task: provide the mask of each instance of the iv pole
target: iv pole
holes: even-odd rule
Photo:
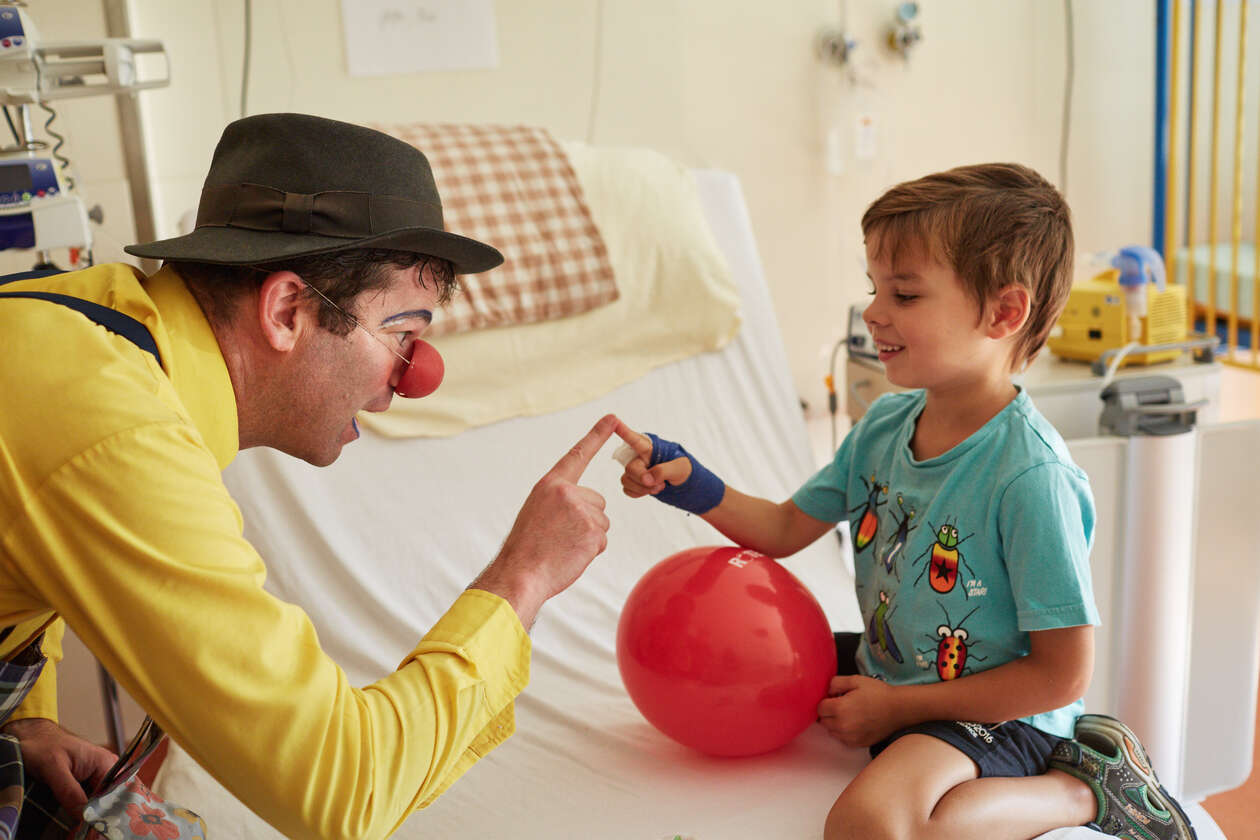
[[[152,180],[147,147],[141,124],[141,105],[135,92],[115,95],[127,179],[129,186],[137,243],[158,240]],[[127,0],[103,0],[107,37],[133,38],[130,12]],[[157,260],[141,259],[141,267],[147,274],[156,271],[159,265]]]

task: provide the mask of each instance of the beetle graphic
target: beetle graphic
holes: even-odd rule
[[[945,614],[946,623],[937,628],[935,637],[930,634],[925,634],[926,638],[937,642],[935,666],[939,679],[945,681],[955,679],[963,674],[969,660],[985,661],[987,657],[969,656],[969,632],[962,626],[980,607],[973,608],[959,623],[957,627],[952,627],[948,613],[942,605],[942,610]],[[923,656],[930,651],[919,651]]]
[[[898,523],[896,533],[888,540],[883,554],[882,561],[886,572],[892,573],[900,580],[899,573],[896,569],[895,564],[896,559],[906,544],[908,533],[916,527],[909,524],[917,512],[913,507],[907,513],[903,504],[904,500],[902,494],[898,492],[896,500],[903,516]]]
[[[876,608],[870,619],[868,626],[868,642],[890,657],[898,664],[903,663],[903,657],[892,635],[889,623],[892,613],[896,609],[891,604],[891,599],[885,591],[881,590],[879,594],[880,603]]]
[[[851,509],[851,513],[862,509],[854,541],[855,551],[861,551],[874,541],[878,527],[878,506],[887,503],[878,500],[879,494],[888,492],[888,484],[880,485],[876,479],[875,474],[872,474],[870,483],[863,476],[859,476],[868,489],[868,496],[866,502]]]
[[[952,591],[957,583],[959,566],[961,563],[970,574],[974,574],[966,563],[964,555],[957,549],[959,545],[974,534],[959,539],[957,527],[947,522],[936,529],[936,538],[932,546],[915,560],[916,566],[924,556],[930,555],[929,561],[915,581],[916,586],[930,568],[929,583],[934,590],[943,594]],[[964,588],[964,597],[970,597]]]

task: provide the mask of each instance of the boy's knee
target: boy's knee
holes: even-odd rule
[[[851,790],[841,795],[832,807],[826,818],[824,829],[824,840],[908,840],[913,834],[908,825],[902,825],[898,819],[896,809],[889,807],[887,800],[878,801],[865,797]]]

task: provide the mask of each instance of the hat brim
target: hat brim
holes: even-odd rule
[[[496,248],[467,237],[427,227],[401,229],[361,239],[206,226],[197,229],[186,235],[147,243],[125,246],[124,252],[142,258],[192,261],[226,265],[245,265],[360,248],[386,248],[442,258],[452,262],[456,274],[475,274],[492,269],[503,263],[504,257]]]

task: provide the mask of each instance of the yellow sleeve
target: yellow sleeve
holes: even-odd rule
[[[387,837],[414,810],[431,801],[482,755],[512,733],[512,702],[528,681],[529,640],[509,604],[494,595],[476,590],[463,593],[395,672],[364,688],[350,686],[343,671],[323,652],[307,614],[265,592],[263,562],[241,535],[241,516],[222,483],[215,460],[191,427],[178,423],[159,423],[119,433],[69,461],[54,473],[27,507],[27,515],[5,538],[7,551],[38,595],[60,614],[128,692],[204,767],[253,810],[289,837]]]
[[[58,721],[57,686],[57,665],[63,657],[62,644],[65,628],[64,620],[57,618],[45,630],[41,649],[47,660],[37,680],[32,686],[23,702],[15,709],[8,720],[16,720],[30,718],[44,718],[54,721]]]

